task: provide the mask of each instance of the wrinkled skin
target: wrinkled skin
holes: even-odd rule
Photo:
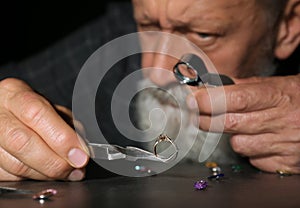
[[[300,43],[300,4],[298,0],[292,0],[288,1],[283,17],[278,26],[278,32],[269,28],[264,10],[253,0],[224,0],[220,1],[202,0],[159,0],[155,1],[141,0],[134,0],[135,15],[139,31],[146,31],[150,30],[168,32],[184,36],[201,48],[209,57],[217,68],[218,72],[232,77],[236,84],[222,88],[203,88],[194,90],[193,96],[189,96],[187,103],[192,110],[199,109],[200,115],[196,116],[200,123],[199,128],[205,130],[232,133],[231,143],[233,150],[242,155],[247,156],[252,164],[262,170],[272,172],[281,169],[294,173],[300,173],[300,75],[295,76],[260,78],[256,75],[266,74],[273,69],[273,58],[284,59],[290,56]],[[159,53],[143,54],[142,61],[143,67],[154,67],[168,69],[172,69],[177,60]],[[165,85],[176,81],[173,77],[164,75],[156,70],[145,75],[158,85]],[[168,46],[161,42],[159,46],[163,48]],[[226,108],[222,105],[224,98],[226,102]],[[211,102],[212,96],[215,102]]]
[[[85,149],[81,144],[75,132],[62,118],[59,114],[65,114],[65,117],[71,116],[71,112],[67,109],[61,106],[54,107],[44,98],[36,93],[25,83],[16,79],[5,79],[0,84],[0,142],[0,180],[11,181],[20,180],[28,178],[39,180],[51,180],[55,179],[68,180],[81,180],[84,176],[84,167],[88,160],[87,153],[84,153]]]
[[[226,74],[234,78],[247,77],[258,74],[270,66],[268,61],[275,57],[282,59],[288,58],[298,45],[300,40],[299,0],[289,0],[285,15],[280,24],[279,31],[275,34],[266,28],[266,21],[260,8],[251,0],[134,0],[135,16],[140,31],[155,30],[164,31],[186,36],[205,52],[215,64],[220,73]],[[0,181],[26,179],[51,180],[55,179],[70,180],[81,180],[84,176],[84,168],[88,161],[88,153],[78,138],[75,132],[59,115],[57,110],[70,115],[69,111],[62,107],[50,105],[48,101],[36,93],[24,82],[14,79],[4,79],[0,84]],[[231,141],[233,148],[239,153],[249,157],[251,163],[262,170],[271,171],[278,169],[284,169],[300,174],[299,167],[300,158],[299,153],[300,134],[299,123],[300,114],[299,110],[299,76],[258,79],[235,79],[237,85],[225,87],[227,106],[227,111],[217,108],[219,115],[210,116],[210,107],[207,92],[203,89],[194,91],[198,102],[189,102],[192,110],[197,105],[202,113],[197,119],[201,118],[200,127],[205,130],[212,119],[217,119],[225,114],[225,132],[229,132],[234,135]],[[143,67],[152,66],[171,69],[177,60],[157,54],[145,54],[142,59]],[[154,82],[160,85],[175,81],[173,77],[163,77],[158,73],[150,73],[146,75]],[[210,90],[218,96],[218,88]],[[215,131],[221,130],[216,127]]]

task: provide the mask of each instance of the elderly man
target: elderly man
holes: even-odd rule
[[[300,93],[300,76],[258,78],[259,75],[271,75],[276,68],[275,59],[286,59],[296,50],[300,41],[300,0],[151,0],[133,0],[134,16],[138,31],[162,31],[182,35],[194,43],[206,53],[215,65],[219,73],[225,74],[233,78],[236,84],[224,87],[227,106],[226,112],[218,106],[213,106],[217,113],[211,116],[211,105],[208,93],[218,98],[220,88],[207,89],[199,89],[193,92],[196,99],[188,99],[187,103],[191,110],[199,108],[200,129],[207,130],[211,121],[217,121],[221,116],[225,116],[225,132],[231,134],[230,143],[236,153],[249,157],[250,163],[261,170],[272,172],[280,168],[295,173],[300,173]],[[0,116],[0,180],[20,180],[28,178],[42,180],[56,179],[81,180],[85,173],[84,168],[89,160],[84,146],[78,139],[75,132],[60,116],[57,112],[70,113],[65,107],[51,105],[45,98],[35,92],[23,81],[7,78],[0,82]],[[110,10],[107,15],[94,24],[61,43],[62,47],[56,46],[46,53],[4,71],[3,77],[18,77],[27,81],[35,88],[55,102],[54,92],[64,96],[71,91],[73,82],[85,56],[83,52],[89,53],[110,39],[124,33],[134,30],[129,7],[123,4]],[[153,67],[171,69],[175,63],[170,57],[159,54],[142,54],[141,67]],[[155,70],[144,76],[159,86],[169,84],[173,79],[162,78],[163,74]],[[71,59],[65,48],[70,45],[74,61],[64,62],[64,59]],[[54,81],[58,76],[60,80],[47,89],[47,81]],[[49,63],[44,60],[52,53],[57,53]],[[58,71],[65,68],[64,78]],[[213,131],[218,132],[223,130],[216,126]],[[51,76],[45,78],[48,72]],[[61,100],[59,104],[65,104]]]

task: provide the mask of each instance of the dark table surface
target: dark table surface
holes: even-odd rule
[[[155,176],[140,178],[132,178],[120,176],[110,176],[94,178],[96,174],[93,175],[89,174],[87,179],[81,182],[61,182],[56,181],[52,182],[25,181],[21,182],[1,182],[0,186],[6,186],[37,191],[47,188],[55,188],[59,193],[43,204],[30,198],[32,196],[5,194],[0,195],[0,208],[9,208],[20,207],[24,208],[35,207],[79,208],[100,207],[126,207],[130,208],[141,207],[165,208],[172,207],[204,207],[208,208],[215,207],[264,207],[281,208],[300,207],[300,176],[296,175],[281,177],[276,174],[263,173],[247,165],[243,165],[243,171],[239,173],[232,172],[230,165],[220,165],[225,176],[223,180],[219,181],[211,181],[207,180],[207,176],[211,175],[210,171],[204,164],[184,163],[176,166],[164,173]],[[205,191],[196,191],[193,187],[194,182],[203,178],[208,181],[209,185]],[[96,173],[96,169],[90,172]]]

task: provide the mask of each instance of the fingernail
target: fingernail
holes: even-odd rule
[[[68,178],[69,181],[79,181],[83,179],[85,175],[83,171],[78,169],[74,169],[76,170],[73,170],[70,174]]]
[[[189,96],[187,99],[187,104],[190,109],[197,109],[198,107],[197,101],[196,100],[193,96]]]
[[[76,148],[74,148],[69,151],[68,157],[70,161],[74,166],[76,168],[80,168],[84,166],[87,162],[88,161],[88,157],[85,152],[80,149]]]

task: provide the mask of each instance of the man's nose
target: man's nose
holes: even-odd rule
[[[150,79],[153,83],[159,86],[164,86],[168,85],[177,81],[173,73],[173,68],[178,61],[179,60],[171,56],[165,54],[155,53],[146,53],[144,54],[143,55],[142,62],[143,68],[151,68],[151,70],[147,70],[145,74],[146,77]]]

